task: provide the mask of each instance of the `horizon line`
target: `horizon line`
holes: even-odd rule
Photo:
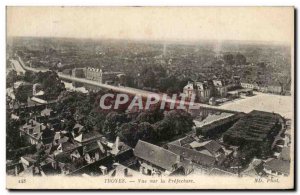
[[[145,39],[125,38],[101,38],[91,37],[93,38],[85,37],[74,37],[54,36],[28,36],[10,35],[6,35],[6,40],[10,38],[44,38],[63,39],[67,39],[96,40],[105,40],[124,41],[143,42],[166,42],[164,43],[171,42],[175,42],[182,43],[187,42],[185,43],[198,42],[204,41],[209,42],[237,42],[252,43],[269,44],[287,46],[291,46],[292,44],[286,41],[274,41],[268,40],[264,41],[258,40],[249,40],[229,39],[222,39],[224,40],[218,39],[189,39],[191,40],[185,39]]]

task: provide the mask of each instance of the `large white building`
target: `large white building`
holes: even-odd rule
[[[190,82],[184,87],[183,92],[189,99],[191,98],[194,93],[195,95],[196,99],[201,102],[208,102],[210,97],[212,96],[212,91],[207,82]]]
[[[227,96],[228,88],[228,87],[223,80],[214,80],[212,81],[215,89],[216,95],[217,96],[221,97],[225,97]]]
[[[90,80],[96,81],[100,83],[102,83],[102,70],[97,68],[95,68],[87,67],[86,70],[86,78]]]

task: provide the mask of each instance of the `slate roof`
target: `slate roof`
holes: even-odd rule
[[[186,136],[186,137],[178,139],[169,143],[170,144],[172,144],[182,146],[188,145],[193,142],[195,142],[195,139],[194,138],[190,136]]]
[[[77,130],[75,131],[80,132],[83,130],[84,126],[81,125],[77,123],[77,124],[74,125],[73,130]]]
[[[223,125],[230,123],[228,122],[232,122],[236,121],[245,115],[244,113],[237,113],[230,116],[227,116],[222,118],[216,119],[213,123],[211,119],[210,122],[208,122],[204,124],[201,123],[203,122],[196,122],[196,120],[194,120],[194,122],[196,125],[196,126],[200,127],[203,134],[207,134],[211,132],[209,131],[216,129],[214,128],[221,127]]]
[[[211,153],[214,154],[219,150],[222,149],[221,145],[214,140],[209,141],[206,145],[205,143],[204,147]]]
[[[50,115],[53,110],[48,108],[45,108],[45,109],[41,111],[41,116],[50,116]]]
[[[47,163],[49,164],[46,164],[42,166],[41,167],[41,168],[45,175],[55,175],[60,174],[60,171],[58,169],[54,169],[51,164],[52,163]]]
[[[167,170],[170,171],[173,169],[173,165],[174,165],[180,162],[180,156],[170,151],[158,146],[139,140],[134,150],[134,155],[137,157],[147,161],[157,166]]]
[[[194,148],[198,148],[203,146],[205,144],[201,143],[197,142],[198,141],[194,141],[189,144],[190,146],[190,147]],[[175,143],[174,145],[176,145]]]
[[[244,117],[240,118],[235,124],[224,133],[224,136],[229,136],[233,139],[237,138],[241,138],[245,140],[254,141],[264,141],[264,140],[268,135],[278,121],[279,117],[279,115],[278,114],[254,110],[248,114]]]
[[[191,144],[190,143],[196,140],[190,136],[187,136],[179,140],[182,147],[183,146],[187,144]]]
[[[241,174],[243,175],[250,176],[255,176],[260,175],[258,174],[262,171],[263,165],[263,161],[260,159],[256,159],[254,158],[247,168],[244,170],[243,170]]]
[[[280,155],[280,159],[288,161],[290,160],[290,147],[283,147],[283,148]]]
[[[33,137],[38,140],[42,135],[42,131],[46,129],[46,126],[41,123],[38,122],[32,119],[30,119],[28,123],[25,123],[22,127],[21,125],[20,130],[25,132],[29,135]],[[32,130],[32,133],[30,133],[30,130]]]
[[[187,159],[193,160],[191,161],[193,162],[201,165],[208,166],[213,166],[215,162],[215,158],[199,152],[192,149],[190,149],[183,147],[171,144],[168,144],[168,150],[169,150]]]
[[[55,159],[55,161],[66,164],[68,163],[72,163],[72,161],[69,154],[65,153],[58,153],[60,154],[56,155],[54,159]]]
[[[103,137],[103,135],[96,131],[92,131],[88,132],[85,132],[76,137],[75,140],[81,143],[85,143],[91,141],[101,139],[99,138]]]
[[[213,168],[210,172],[209,174],[211,175],[226,176],[234,176],[234,174],[227,171],[216,168]]]
[[[37,156],[32,154],[28,154],[21,157],[24,158],[26,160],[31,163],[35,163],[37,160]]]
[[[278,159],[272,159],[268,161],[267,161],[264,166],[266,169],[278,172],[285,174],[289,174],[290,172],[290,163],[291,162]]]
[[[62,147],[62,151],[64,152],[69,151],[71,151],[77,148],[79,146],[76,144],[72,143],[68,141],[66,142],[61,143]]]
[[[97,142],[93,142],[91,143],[90,143],[84,146],[84,152],[88,152],[99,149],[100,151],[100,148]]]
[[[196,126],[197,127],[201,127],[212,124],[213,123],[217,121],[220,121],[226,119],[235,115],[236,114],[228,113],[223,112],[225,113],[215,114],[209,114],[206,118],[202,120],[198,120],[197,117],[194,121],[194,122]]]

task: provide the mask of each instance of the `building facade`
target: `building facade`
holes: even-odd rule
[[[102,70],[97,68],[95,68],[87,67],[86,70],[86,78],[90,80],[96,81],[97,82],[102,83]]]
[[[183,92],[189,100],[190,98],[191,100],[193,93],[195,96],[196,100],[198,100],[200,102],[208,102],[210,97],[212,97],[212,89],[209,85],[208,82],[190,82],[184,87]]]

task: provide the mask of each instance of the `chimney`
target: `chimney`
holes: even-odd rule
[[[119,147],[119,136],[116,137],[115,146],[118,151]]]
[[[99,167],[101,171],[101,172],[103,175],[107,175],[107,167],[106,167],[102,165],[102,166]]]
[[[124,170],[124,174],[125,176],[129,176],[128,172],[128,168],[125,168]]]

